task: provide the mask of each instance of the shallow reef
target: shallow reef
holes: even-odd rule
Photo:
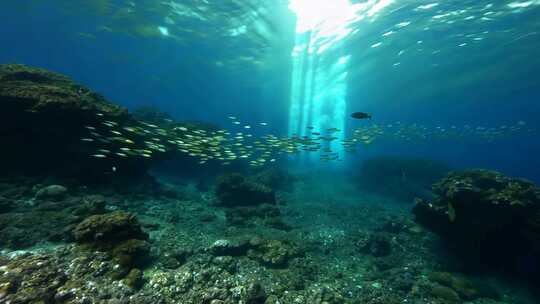
[[[301,192],[295,187],[288,194],[276,190],[276,195],[287,202],[271,205],[280,211],[280,221],[295,224],[284,230],[256,221],[244,226],[231,223],[227,216],[230,206],[219,206],[216,190],[201,191],[186,185],[179,196],[159,196],[146,192],[112,195],[100,188],[66,186],[62,196],[40,196],[38,202],[35,194],[48,187],[29,178],[24,189],[17,191],[4,190],[1,195],[13,203],[13,208],[2,214],[11,219],[18,213],[25,213],[28,217],[45,218],[42,209],[49,205],[70,222],[52,220],[44,231],[61,231],[62,238],[53,238],[28,224],[19,226],[24,244],[7,243],[8,235],[2,230],[2,251],[0,255],[0,300],[9,303],[294,303],[401,303],[405,300],[410,303],[529,303],[517,297],[514,289],[497,276],[487,280],[460,271],[460,263],[437,255],[437,238],[416,224],[406,209],[373,201],[354,203],[347,201],[305,203]],[[20,188],[21,180],[3,179],[4,189]],[[76,201],[79,208],[71,206]]]
[[[3,146],[0,177],[0,303],[23,304],[301,304],[455,304],[537,304],[522,283],[489,265],[490,272],[470,272],[470,261],[493,262],[522,275],[538,257],[540,222],[539,191],[533,184],[489,171],[478,170],[452,173],[434,185],[435,199],[419,198],[412,214],[409,205],[391,202],[358,189],[358,181],[326,172],[308,175],[277,169],[231,167],[227,169],[204,171],[204,182],[195,174],[189,178],[198,161],[181,156],[176,159],[177,164],[162,171],[155,167],[151,176],[148,169],[158,161],[171,155],[166,147],[153,158],[124,160],[119,158],[97,162],[88,158],[87,146],[80,139],[102,114],[97,123],[113,124],[151,122],[166,126],[190,126],[186,123],[171,122],[167,116],[148,107],[131,114],[64,76],[20,65],[1,65],[0,70],[0,127]],[[408,161],[405,174],[413,189],[419,183],[423,187],[439,175],[443,166]],[[403,182],[403,162],[399,160],[382,174],[398,169],[397,183]],[[181,179],[169,179],[177,167]],[[213,129],[211,125],[197,124],[197,128]],[[145,139],[134,136],[133,145]],[[441,247],[451,244],[455,253]],[[120,169],[121,173],[111,171],[111,166]],[[471,253],[480,253],[474,260]]]

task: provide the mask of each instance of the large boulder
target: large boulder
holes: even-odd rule
[[[145,266],[149,261],[151,247],[148,241],[148,235],[142,230],[141,226],[136,217],[132,214],[121,211],[116,211],[111,213],[91,216],[87,218],[76,226],[73,232],[75,240],[79,243],[83,249],[97,250],[109,253],[111,258],[117,266],[115,267],[111,277],[116,280],[124,278],[134,287],[140,287],[140,281],[139,268]]]
[[[229,224],[237,226],[254,226],[263,225],[282,230],[288,230],[292,228],[282,221],[280,210],[276,203],[276,199],[275,190],[264,184],[258,182],[257,176],[249,178],[237,173],[220,175],[217,180],[216,195],[221,206],[226,208],[226,217]]]
[[[51,185],[46,187],[42,188],[36,192],[35,198],[40,199],[49,199],[58,200],[64,197],[67,193],[67,188],[61,185]]]
[[[276,204],[275,192],[274,190],[263,184],[252,181],[240,174],[236,173],[232,173],[219,176],[217,181],[216,192],[217,197],[222,205],[226,207],[251,206],[255,206],[265,204]]]
[[[540,189],[529,181],[507,177],[497,172],[484,170],[470,170],[451,173],[433,186],[436,197],[433,201],[418,199],[413,210],[417,222],[440,235],[455,252],[472,265],[479,266],[502,267],[508,270],[522,271],[532,276],[539,276],[540,270]]]
[[[94,215],[87,218],[76,226],[73,232],[74,237],[77,242],[84,243],[116,243],[131,239],[138,239],[145,240],[148,238],[147,234],[143,232],[137,218],[132,214],[121,211],[116,211],[111,213],[99,215]]]

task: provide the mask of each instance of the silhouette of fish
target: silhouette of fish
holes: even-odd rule
[[[370,114],[362,112],[355,112],[351,114],[351,117],[357,119],[370,119],[373,117]]]

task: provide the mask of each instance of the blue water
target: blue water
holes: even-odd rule
[[[88,297],[137,303],[201,303],[236,303],[253,283],[262,284],[275,303],[456,303],[433,275],[440,271],[486,283],[502,297],[500,302],[488,291],[467,303],[538,303],[529,294],[538,282],[538,258],[539,196],[531,186],[506,177],[473,171],[454,176],[431,188],[452,169],[487,169],[540,182],[540,0],[48,0],[11,0],[0,4],[0,64],[17,63],[61,73],[133,112],[142,107],[155,108],[176,120],[120,119],[97,112],[64,143],[58,133],[65,125],[55,120],[49,146],[49,127],[40,132],[16,126],[11,119],[1,134],[8,144],[2,160],[11,167],[0,175],[0,300],[25,298],[25,285],[35,294],[41,287],[51,294],[51,271],[66,268],[74,301]],[[73,242],[78,225],[96,215],[108,217],[116,209],[135,215],[149,236],[149,264],[140,266],[145,281],[142,290],[127,290],[110,280],[119,265],[113,257],[107,266],[78,272],[105,263],[100,254],[80,252]],[[58,264],[23,262],[32,259],[36,248]],[[273,254],[285,255],[287,267],[266,264]],[[114,252],[125,240],[114,237],[102,250]],[[69,102],[86,99],[87,91],[70,92]],[[50,112],[42,111],[36,124],[50,122]],[[372,119],[352,119],[352,112],[370,113]],[[96,244],[100,243],[101,224],[94,224]],[[31,253],[17,263],[17,249]],[[64,193],[47,196],[49,186]],[[222,244],[233,250],[219,255]],[[17,88],[19,77],[6,81]],[[31,89],[35,78],[21,83]],[[20,116],[26,119],[37,117],[25,112]],[[259,298],[241,303],[264,303]],[[299,247],[299,257],[289,245]]]
[[[193,2],[184,6],[185,15],[174,13],[170,6],[150,1],[54,1],[44,4],[39,1],[24,0],[3,4],[0,12],[2,45],[0,52],[0,63],[19,63],[46,68],[69,76],[104,95],[111,100],[132,109],[147,105],[155,106],[179,120],[202,120],[228,127],[227,116],[234,115],[252,122],[264,121],[269,124],[268,132],[286,135],[288,127],[292,70],[290,55],[294,46],[294,13],[287,9],[287,1]],[[499,170],[509,175],[525,177],[540,183],[540,143],[538,139],[540,108],[540,56],[540,2],[534,1],[453,1],[447,3],[432,1],[393,1],[371,18],[356,21],[348,26],[357,31],[343,38],[341,52],[351,56],[348,68],[346,100],[347,112],[362,111],[374,114],[373,123],[384,125],[397,122],[447,127],[467,125],[493,127],[524,121],[529,132],[516,132],[512,137],[488,142],[483,139],[410,141],[387,140],[376,142],[347,159],[346,169],[354,169],[366,157],[377,155],[402,155],[441,159],[458,168],[479,167]],[[368,123],[347,119],[345,132],[349,134],[357,127]],[[231,28],[248,25],[247,32],[236,36],[229,35]],[[169,37],[158,31],[159,26],[168,26]],[[175,25],[167,25],[166,18],[172,18]],[[190,12],[197,12],[201,18],[190,16]],[[402,22],[410,23],[403,27],[395,27]]]

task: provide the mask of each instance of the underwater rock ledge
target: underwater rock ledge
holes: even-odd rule
[[[493,267],[504,271],[517,272],[537,281],[540,274],[540,189],[530,182],[522,179],[510,178],[498,172],[478,169],[451,173],[432,187],[437,197],[431,201],[418,199],[413,210],[417,222],[440,235],[469,266],[476,268]]]
[[[148,181],[148,169],[151,163],[180,155],[176,143],[171,141],[171,137],[180,129],[197,128],[203,130],[211,130],[212,126],[200,123],[184,123],[162,118],[163,114],[151,109],[136,111],[132,114],[125,108],[112,103],[102,96],[62,75],[38,68],[15,64],[0,65],[0,138],[2,145],[0,157],[1,176],[25,175],[64,178],[73,178],[79,181],[103,184],[120,180],[137,180]],[[181,161],[185,168],[193,168],[199,161],[195,159],[182,156]],[[154,139],[162,143],[157,144]]]
[[[62,75],[42,69],[15,64],[0,65],[0,104],[2,108],[0,112],[0,138],[3,146],[0,161],[4,174],[11,172],[19,173],[24,172],[31,175],[46,171],[48,175],[71,176],[87,179],[102,172],[104,168],[113,166],[106,162],[92,162],[88,157],[88,152],[81,148],[80,138],[84,136],[86,130],[84,126],[100,123],[99,113],[110,120],[124,122],[131,119],[127,109],[113,104],[100,95]],[[130,163],[125,169],[132,168],[131,173],[144,171],[143,164]]]

